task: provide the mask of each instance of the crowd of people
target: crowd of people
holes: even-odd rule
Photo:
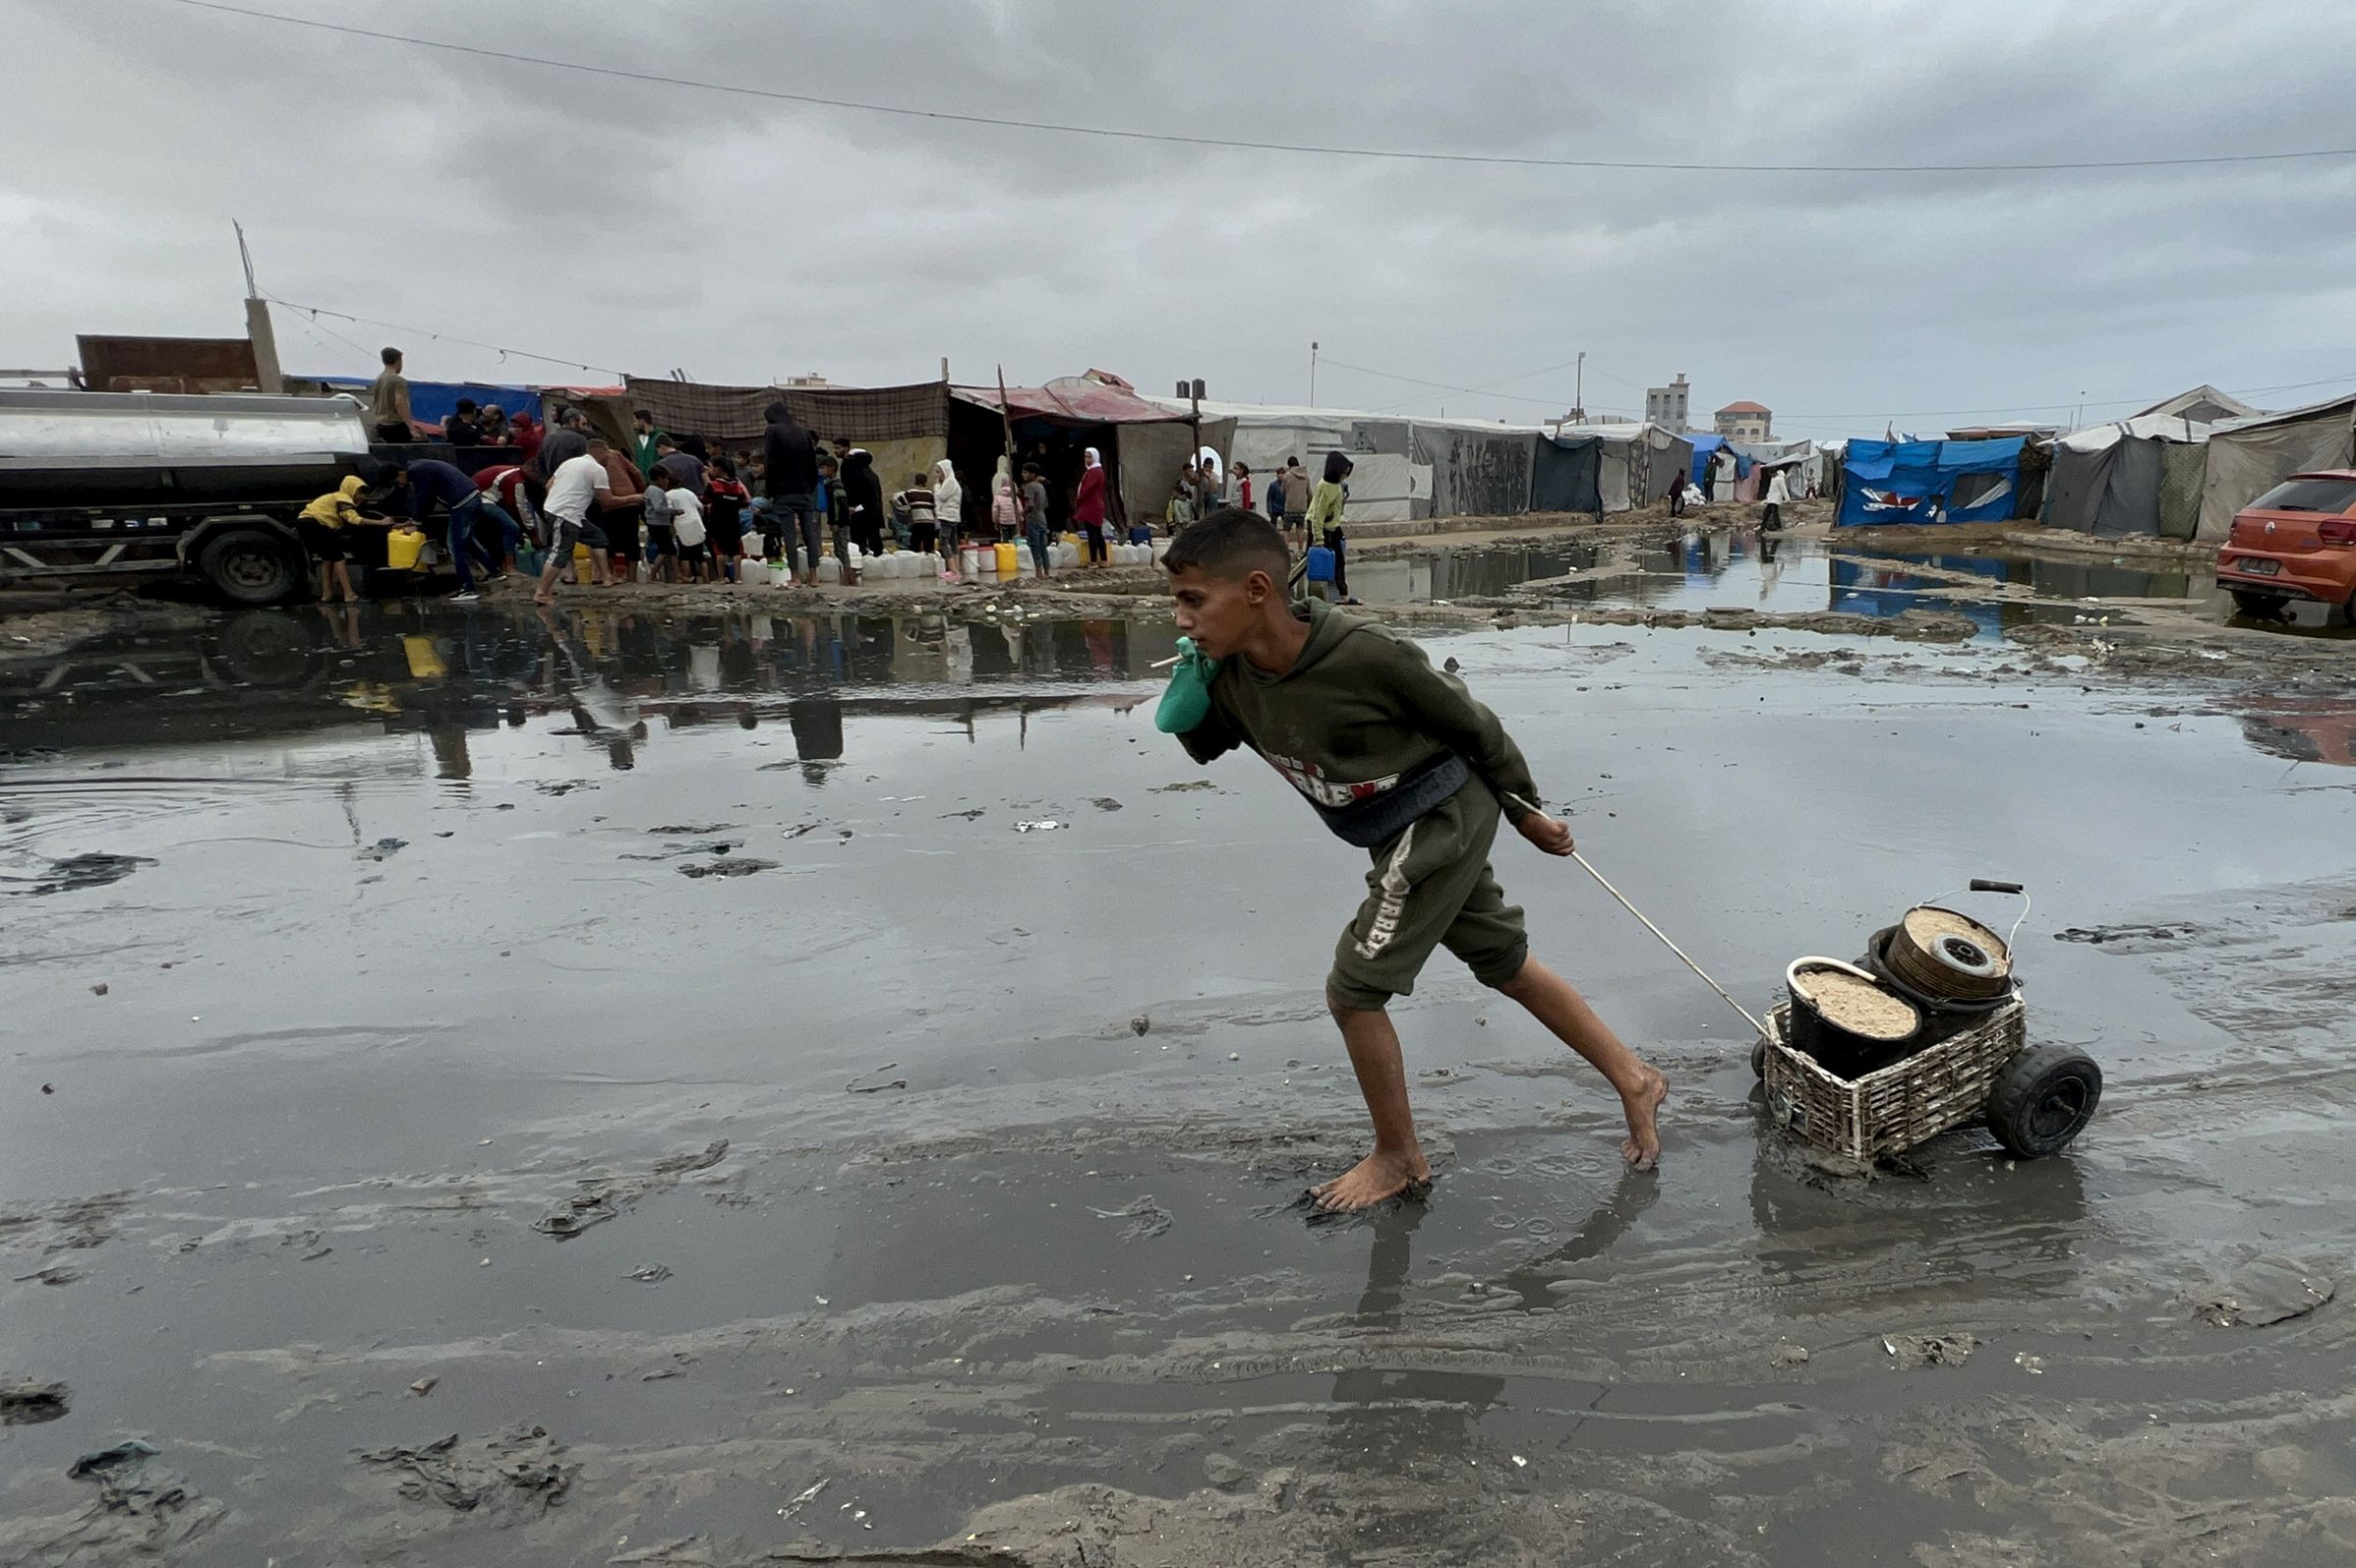
[[[822,438],[801,425],[782,400],[767,407],[760,442],[729,449],[691,434],[674,437],[648,409],[637,409],[622,446],[598,435],[581,409],[564,409],[545,427],[530,414],[460,398],[436,438],[460,452],[506,447],[514,454],[469,472],[437,456],[397,460],[390,485],[375,491],[356,478],[304,508],[298,530],[317,569],[320,599],[357,598],[350,574],[351,528],[385,529],[384,568],[398,588],[416,585],[430,521],[443,523],[440,544],[455,574],[459,600],[475,597],[479,580],[515,573],[526,550],[539,554],[536,597],[546,603],[560,579],[603,586],[639,577],[674,584],[736,580],[748,559],[781,564],[789,583],[858,582],[858,562],[884,552],[887,536],[901,549],[938,555],[953,579],[961,545],[1011,542],[1026,548],[1038,576],[1054,575],[1053,538],[1059,518],[1078,535],[1087,566],[1110,564],[1116,502],[1099,449],[1085,447],[1076,477],[1056,494],[1045,444],[999,463],[982,494],[972,494],[948,459],[906,477],[889,494],[872,453],[849,440]],[[1263,486],[1244,462],[1224,475],[1210,452],[1188,462],[1159,520],[1170,535],[1227,504],[1266,514],[1297,551],[1296,584],[1347,601],[1344,518],[1350,460],[1330,452],[1318,479],[1293,455]],[[416,444],[430,434],[414,417],[401,351],[387,346],[368,398],[368,421],[379,444]],[[363,501],[387,503],[384,513],[363,511]]]

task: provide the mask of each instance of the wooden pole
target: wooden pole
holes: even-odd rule
[[[1008,475],[1019,520],[1022,512],[1021,492],[1017,447],[1012,424],[1010,403],[1001,363],[997,368],[997,382],[1000,398],[1003,436],[1008,464]],[[992,504],[994,509],[995,494],[993,488]]]

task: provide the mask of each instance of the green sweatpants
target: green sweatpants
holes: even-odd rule
[[[1340,938],[1327,983],[1328,998],[1341,1006],[1368,1011],[1384,1008],[1392,997],[1411,994],[1415,980],[1435,948],[1442,945],[1465,962],[1480,983],[1496,988],[1515,976],[1528,956],[1522,908],[1508,904],[1488,861],[1501,817],[1498,801],[1477,777],[1391,841],[1374,850],[1367,899]]]

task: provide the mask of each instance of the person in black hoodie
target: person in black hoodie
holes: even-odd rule
[[[842,481],[846,494],[849,528],[854,542],[867,554],[881,554],[884,502],[879,479],[874,471],[872,454],[863,448],[854,447],[849,452],[842,469]]]
[[[764,410],[763,467],[772,528],[783,528],[784,556],[791,567],[796,546],[804,552],[799,566],[795,568],[799,581],[815,582],[820,547],[820,521],[814,509],[819,483],[815,442],[810,433],[795,421],[784,401],[776,401]],[[774,557],[780,542],[773,534],[767,539]]]

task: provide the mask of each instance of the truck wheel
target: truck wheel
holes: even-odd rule
[[[1998,1072],[1986,1109],[1987,1129],[2007,1150],[2020,1159],[2040,1158],[2060,1151],[2088,1125],[2099,1103],[2103,1074],[2092,1059],[2065,1044],[2042,1044],[2026,1048],[2012,1057]]]
[[[2279,619],[2286,602],[2282,597],[2250,590],[2231,589],[2231,596],[2238,613],[2257,619]]]
[[[317,663],[318,624],[312,617],[282,615],[266,610],[247,610],[229,615],[206,633],[201,646],[217,674],[231,683],[251,687],[286,687],[304,683],[313,676]]]
[[[198,562],[200,574],[219,595],[238,605],[265,606],[279,603],[293,596],[302,581],[302,566],[293,546],[283,539],[257,529],[234,529],[215,536],[203,547]]]

